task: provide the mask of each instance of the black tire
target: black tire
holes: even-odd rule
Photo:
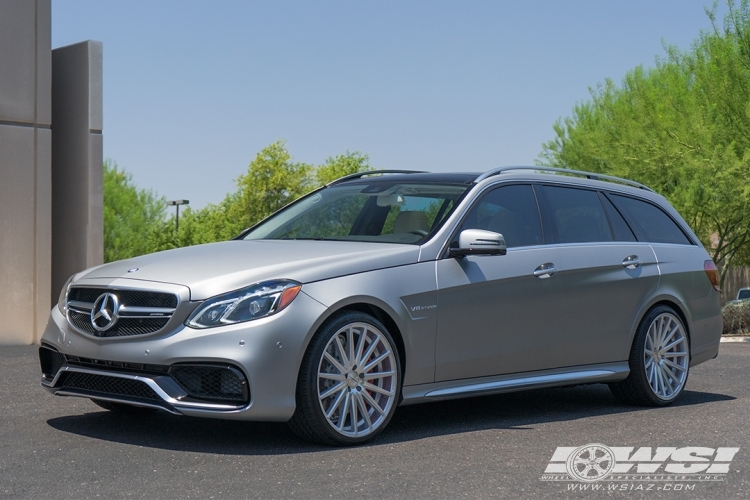
[[[148,415],[156,412],[157,410],[153,408],[147,407],[136,406],[123,403],[120,403],[95,399],[90,399],[93,403],[102,408],[119,414],[128,415]]]
[[[288,424],[294,433],[305,440],[326,445],[347,446],[362,444],[374,438],[385,428],[392,417],[400,398],[401,384],[401,364],[395,342],[385,326],[375,318],[365,313],[349,311],[335,316],[322,325],[311,341],[301,364],[296,391],[296,410]],[[344,372],[329,361],[332,355]],[[354,361],[349,366],[345,350]],[[387,376],[372,377],[387,373],[393,373]],[[331,416],[324,413],[324,404]],[[339,379],[329,380],[328,375]],[[350,351],[350,344],[355,351]]]
[[[680,396],[686,384],[689,371],[689,339],[684,325],[680,317],[671,307],[660,305],[650,310],[645,316],[639,325],[631,349],[629,360],[630,374],[626,379],[620,382],[609,384],[610,390],[617,399],[626,404],[640,406],[660,407],[670,405]],[[673,322],[668,324],[677,328],[675,335],[683,335],[684,341],[662,354],[661,358],[679,359],[678,364],[682,367],[679,369],[667,367],[680,381],[666,377],[662,377],[670,386],[662,384],[661,388],[664,393],[660,395],[649,379],[649,371],[655,362],[658,370],[659,362],[658,349],[648,349],[654,330],[649,333],[652,327],[659,328],[657,322],[666,320]],[[679,338],[673,337],[673,340],[669,340],[665,343],[677,342]],[[684,356],[675,357],[672,355],[686,352]],[[677,352],[673,349],[685,349]],[[670,325],[663,328],[669,329]]]

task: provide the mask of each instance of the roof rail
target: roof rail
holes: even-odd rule
[[[325,186],[330,186],[342,182],[350,180],[357,179],[367,176],[373,175],[390,174],[406,174],[429,173],[425,171],[401,170],[372,170],[370,171],[365,171],[347,175],[330,182]]]
[[[626,179],[602,174],[588,172],[564,168],[560,168],[539,166],[505,166],[492,169],[480,175],[475,181],[477,183],[485,179],[508,171],[519,170],[532,170],[544,172],[548,172],[568,174],[583,176],[588,179],[596,180],[600,180],[619,183],[632,186],[652,192],[655,192],[646,185]]]

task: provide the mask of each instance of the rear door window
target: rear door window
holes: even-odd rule
[[[542,187],[549,212],[547,220],[551,226],[551,231],[557,243],[581,243],[614,241],[608,220],[598,196],[597,192],[583,189],[546,185]]]
[[[638,234],[639,240],[654,243],[662,243],[691,245],[690,241],[678,225],[663,210],[648,202],[634,198],[613,194],[608,195],[617,208],[625,217]]]

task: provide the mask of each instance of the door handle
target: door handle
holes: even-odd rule
[[[634,269],[638,268],[641,264],[641,262],[638,256],[636,255],[630,255],[623,260],[622,265],[627,269]]]
[[[547,263],[539,265],[534,271],[533,275],[538,278],[543,279],[549,278],[555,274],[556,274],[557,270],[553,263]]]

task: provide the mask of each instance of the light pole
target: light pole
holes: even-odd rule
[[[170,206],[175,206],[176,208],[176,233],[178,232],[179,224],[179,209],[180,205],[187,205],[189,204],[189,200],[182,199],[180,200],[173,200],[167,201],[167,205]]]

